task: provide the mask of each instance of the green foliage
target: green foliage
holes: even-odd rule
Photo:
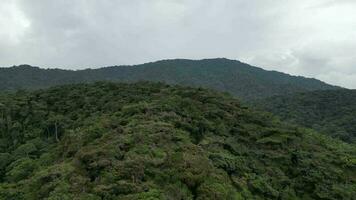
[[[338,88],[314,79],[292,76],[283,73],[272,71],[267,71],[238,61],[219,58],[220,59],[190,60],[179,59],[171,60],[165,60],[133,66],[116,66],[97,69],[91,69],[74,71],[55,69],[42,69],[25,65],[8,68],[0,68],[0,90],[29,89],[37,89],[52,86],[73,83],[83,83],[108,80],[113,81],[128,82],[143,81],[164,82],[170,84],[176,84],[190,86],[198,86],[228,92],[246,100],[257,99],[274,95],[289,94],[297,92],[330,89],[338,89]]]
[[[36,146],[32,143],[27,143],[22,145],[21,145],[15,150],[14,150],[13,154],[15,158],[16,160],[16,158],[29,157],[37,151],[37,150]]]
[[[327,200],[346,199],[352,200],[356,195],[355,159],[355,146],[341,142],[312,131],[282,123],[270,115],[258,112],[242,107],[239,102],[230,96],[203,89],[198,89],[154,83],[125,84],[103,83],[70,85],[32,92],[23,91],[0,96],[0,101],[3,106],[0,128],[0,160],[0,199],[9,200],[66,199],[91,200],[140,199],[225,199],[229,200],[252,199],[323,199]]]
[[[319,91],[272,97],[257,101],[253,103],[262,109],[270,112],[278,116],[285,121],[311,128],[323,133],[350,143],[356,142],[356,90],[330,90],[328,91]]]
[[[33,160],[29,158],[21,158],[23,159],[16,160],[16,161],[11,163],[8,167],[6,175],[6,180],[8,180],[10,182],[17,182],[24,179],[28,178],[34,171],[37,167],[37,163]]]

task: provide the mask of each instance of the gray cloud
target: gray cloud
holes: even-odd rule
[[[58,67],[75,69],[123,64],[134,64],[168,58],[188,58],[197,59],[211,57],[223,57],[237,59],[269,69],[300,75],[315,77],[330,83],[356,89],[356,57],[354,53],[356,49],[356,5],[354,0],[293,0],[289,1],[279,0],[250,1],[236,0],[113,0],[80,0],[76,1],[64,0],[59,1],[53,0],[3,0],[0,4],[0,27],[7,27],[0,30],[0,66],[6,66],[27,63],[44,67]]]

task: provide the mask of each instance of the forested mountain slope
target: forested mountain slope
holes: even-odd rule
[[[278,115],[282,119],[289,122],[312,128],[321,132],[341,139],[348,142],[356,142],[356,90],[332,90],[328,91],[316,91],[296,94],[272,97],[258,101],[257,104],[263,109]]]
[[[200,86],[230,93],[246,100],[261,98],[282,94],[288,94],[297,92],[330,89],[335,89],[339,88],[324,83],[319,80],[301,77],[292,76],[283,73],[272,71],[267,71],[238,61],[225,59],[186,60],[182,59],[166,60],[133,66],[118,66],[95,69],[72,71],[56,69],[42,69],[33,67],[26,65],[9,68],[0,68],[0,90],[29,89],[37,89],[61,84],[91,82],[105,80],[125,82],[145,81],[158,81],[170,84],[179,84],[189,86]]]
[[[116,84],[109,83],[69,85],[31,92],[20,92],[0,95],[0,160],[0,199],[12,200],[63,199],[101,200],[122,199],[190,199],[206,200],[213,199],[278,199],[283,200],[296,199],[353,200],[356,195],[356,169],[355,146],[346,144],[311,131],[281,123],[271,116],[242,107],[239,102],[232,97],[208,90],[166,85],[157,83]]]

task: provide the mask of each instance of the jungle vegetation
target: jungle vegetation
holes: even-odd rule
[[[101,82],[93,84],[71,84],[42,90],[30,91],[21,90],[9,93],[0,93],[0,199],[9,200],[67,200],[161,199],[182,200],[237,199],[269,199],[288,200],[292,199],[354,200],[356,196],[356,153],[354,145],[342,142],[309,129],[281,122],[270,114],[254,110],[244,106],[232,96],[206,89],[145,82],[131,84]]]
[[[254,105],[258,105],[261,109],[275,114],[285,121],[314,129],[320,132],[350,143],[356,142],[356,90],[345,90],[315,91],[280,96],[276,96],[257,101]]]
[[[99,81],[131,82],[143,81],[160,82],[164,82],[168,84],[177,84],[187,86],[195,86],[207,88],[230,93],[246,101],[268,97],[276,95],[290,94],[298,92],[332,89],[339,89],[339,87],[329,85],[316,79],[306,78],[298,76],[292,76],[284,73],[273,71],[267,71],[236,60],[231,60],[220,58],[216,59],[192,60],[181,59],[165,60],[138,65],[132,66],[115,66],[96,69],[89,69],[76,71],[56,69],[44,69],[27,65],[23,65],[6,68],[0,68],[0,90],[37,89],[53,86],[74,83],[85,83]]]

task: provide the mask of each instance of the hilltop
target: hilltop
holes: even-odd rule
[[[298,92],[331,89],[339,89],[339,87],[332,86],[315,79],[308,78],[297,76],[292,76],[287,74],[274,71],[268,71],[234,60],[220,58],[218,59],[192,60],[181,59],[169,60],[165,60],[133,66],[115,66],[96,69],[89,69],[76,71],[56,69],[43,69],[26,65],[17,66],[9,68],[0,68],[0,90],[33,89],[38,89],[53,86],[74,83],[85,83],[99,81],[133,82],[140,81],[145,81],[164,82],[168,84],[176,84],[188,86],[197,86],[228,92],[245,100],[257,99],[284,94],[290,94]]]

